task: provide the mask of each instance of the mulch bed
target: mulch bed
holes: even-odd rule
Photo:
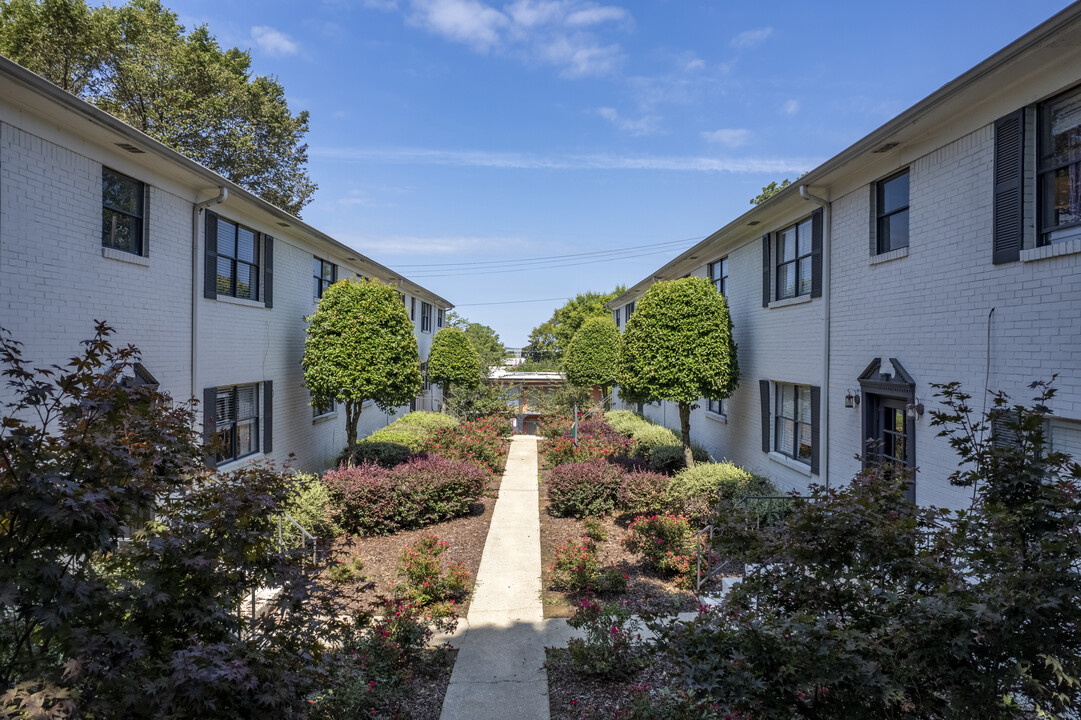
[[[439,720],[445,695],[447,690],[458,651],[454,649],[428,650],[420,662],[413,682],[405,691],[402,707],[405,716],[413,720]]]
[[[379,595],[389,596],[396,579],[399,556],[406,547],[430,533],[449,544],[443,557],[447,562],[461,562],[469,574],[469,595],[458,604],[457,615],[464,617],[469,607],[472,589],[475,582],[502,478],[498,476],[490,480],[488,489],[479,502],[475,503],[469,515],[411,531],[406,531],[386,536],[361,537],[344,535],[336,539],[329,551],[329,557],[344,563],[357,556],[363,562],[362,579],[355,588],[371,591],[363,595],[368,600]]]
[[[607,532],[607,538],[597,543],[597,553],[602,563],[621,565],[628,577],[627,588],[624,593],[604,597],[605,601],[630,602],[633,607],[668,594],[677,602],[679,611],[696,611],[699,605],[694,593],[678,588],[674,580],[661,577],[638,555],[625,550],[620,543],[630,519],[609,517],[597,518]],[[543,605],[545,617],[571,617],[580,598],[549,586],[547,580],[548,568],[554,560],[558,549],[569,539],[582,537],[585,533],[585,520],[553,517],[548,511],[547,485],[543,481],[543,470],[539,501],[542,571]]]
[[[628,678],[617,680],[606,680],[587,677],[572,666],[568,650],[548,648],[546,653],[550,714],[551,720],[610,720],[619,711],[629,706],[632,701],[632,688],[645,686],[659,688],[671,685],[677,669],[663,656],[651,657],[649,664],[642,670]]]

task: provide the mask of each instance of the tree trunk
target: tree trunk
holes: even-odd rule
[[[358,425],[362,409],[363,401],[358,402],[352,401],[346,401],[347,447],[351,449],[357,443]]]
[[[691,449],[690,438],[690,404],[686,402],[680,401],[678,406],[681,428],[682,441],[686,466],[690,468],[694,466],[693,454]]]

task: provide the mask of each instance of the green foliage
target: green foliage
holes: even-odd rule
[[[602,542],[607,539],[608,534],[602,523],[598,520],[594,518],[587,518],[583,523],[585,530],[585,536],[595,542]]]
[[[666,492],[666,504],[675,511],[688,515],[698,525],[706,524],[722,500],[736,500],[751,495],[777,495],[777,489],[768,478],[755,475],[738,466],[728,462],[715,463],[702,463],[680,471],[674,476]]]
[[[651,456],[654,449],[667,446],[680,445],[680,438],[672,430],[660,425],[650,423],[637,426],[633,431],[631,436],[634,441],[634,448],[635,454],[648,460]]]
[[[506,350],[497,333],[490,326],[472,322],[452,311],[447,314],[447,326],[462,330],[476,351],[481,363],[482,370],[495,366],[500,366],[506,355]]]
[[[355,556],[346,562],[340,562],[332,564],[327,570],[327,574],[331,581],[338,584],[347,584],[354,583],[362,579],[363,563],[359,556]]]
[[[412,453],[418,453],[424,449],[426,439],[432,434],[417,426],[399,426],[392,424],[373,433],[357,444],[371,443],[394,444],[407,448]]]
[[[374,463],[385,468],[391,468],[409,460],[415,453],[409,446],[397,443],[376,441],[365,439],[346,449],[339,455],[335,462],[336,466],[346,465],[357,466],[367,463]]]
[[[602,566],[596,552],[595,544],[588,537],[579,539],[569,539],[557,550],[555,558],[549,566],[547,576],[549,583],[554,587],[575,595],[588,594],[609,594],[625,590],[627,576],[623,570],[614,566]]]
[[[444,616],[452,614],[453,605],[467,594],[468,574],[462,563],[446,562],[443,556],[449,544],[433,535],[426,535],[403,550],[399,558],[397,573],[404,583],[397,589],[418,607],[427,609],[437,615]]]
[[[915,506],[904,500],[908,477],[893,466],[878,467],[831,491],[815,485],[807,502],[796,504],[784,522],[767,528],[753,528],[753,513],[733,506],[720,518],[714,552],[754,565],[718,610],[667,633],[666,641],[697,700],[710,700],[720,712],[760,717],[935,718],[966,716],[1004,718],[1073,717],[1081,706],[1081,579],[1075,571],[1081,561],[1081,467],[1044,447],[1043,428],[1053,391],[1040,383],[1033,407],[1013,405],[1000,393],[988,418],[976,416],[967,404],[969,396],[953,383],[935,387],[946,409],[932,412],[933,421],[960,451],[961,466],[953,482],[976,489],[971,508],[958,512]],[[1013,436],[1019,443],[994,442],[986,433],[995,420],[995,434]]]
[[[359,465],[367,461],[376,463],[389,468],[407,461],[414,455],[426,450],[428,441],[438,430],[456,427],[459,423],[456,418],[440,413],[416,411],[403,416],[386,427],[376,431],[350,448],[346,448],[337,458],[335,465],[346,464]]]
[[[666,493],[670,480],[668,476],[654,472],[635,471],[626,473],[617,492],[616,508],[625,514],[633,516],[653,515],[662,513],[667,505]]]
[[[655,515],[637,517],[630,525],[622,543],[627,550],[642,554],[657,570],[668,576],[677,576],[682,587],[690,588],[694,583],[689,574],[695,552],[694,533],[691,528],[687,517],[682,515]]]
[[[626,678],[644,667],[648,662],[640,636],[640,630],[627,603],[608,603],[600,605],[584,599],[579,605],[574,616],[567,622],[572,628],[585,630],[585,637],[569,640],[568,649],[572,666],[584,675],[608,679]]]
[[[90,7],[82,0],[9,0],[0,5],[0,52],[183,154],[221,174],[295,216],[310,201],[316,189],[306,170],[309,117],[307,110],[294,115],[289,109],[284,89],[275,77],[252,74],[250,53],[236,48],[223,50],[204,24],[188,32],[174,13],[155,0],[130,0],[126,5]]]
[[[314,596],[293,552],[277,552],[277,513],[296,492],[295,478],[255,464],[235,473],[208,473],[192,410],[151,387],[127,383],[138,356],[134,348],[113,349],[108,326],[99,323],[95,337],[66,365],[37,371],[22,358],[19,344],[0,330],[0,356],[9,385],[0,438],[0,707],[6,715],[103,718],[297,716],[326,645],[335,642],[336,611]],[[255,620],[238,612],[252,587],[281,587],[281,591]]]
[[[590,317],[574,335],[566,352],[564,360],[568,380],[574,385],[588,387],[595,385],[605,388],[614,382],[618,368],[619,352],[622,341],[621,334],[608,314],[601,317]]]
[[[571,344],[571,340],[581,327],[591,318],[607,317],[610,313],[604,305],[624,292],[624,286],[619,286],[610,293],[599,293],[593,292],[581,293],[556,310],[548,321],[533,329],[527,349],[534,360],[545,360],[562,359]]]
[[[596,459],[591,461],[559,465],[548,470],[545,477],[551,513],[555,516],[580,518],[605,515],[614,508],[616,495],[623,475],[623,470],[603,459]]]
[[[654,283],[638,302],[635,312],[627,321],[621,353],[618,380],[621,395],[625,400],[650,402],[666,400],[678,403],[683,445],[688,465],[692,465],[690,431],[690,408],[702,398],[718,399],[728,397],[739,383],[737,351],[726,301],[708,279],[699,276]]]
[[[501,474],[505,468],[511,430],[510,422],[504,418],[489,416],[461,423],[457,426],[437,431],[429,439],[426,446],[428,452],[450,459],[468,462],[492,474]]]
[[[422,411],[415,411],[409,413],[388,426],[388,430],[392,429],[397,430],[418,428],[422,430],[429,436],[440,430],[458,426],[458,419],[441,413]]]
[[[684,449],[679,445],[663,445],[652,448],[649,453],[649,466],[651,471],[672,475],[686,467]],[[710,458],[708,452],[696,444],[692,444],[692,455],[696,464],[708,462]]]
[[[317,538],[334,538],[342,532],[333,521],[329,507],[331,500],[329,491],[317,476],[311,474],[297,473],[292,476],[295,484],[293,493],[284,506],[284,511],[305,529]],[[283,523],[283,531],[289,538],[291,542],[299,543],[298,533],[290,523]]]
[[[422,387],[418,350],[412,324],[396,292],[392,287],[377,282],[346,279],[331,285],[324,293],[314,314],[308,318],[309,324],[302,363],[306,384],[314,403],[324,403],[334,399],[346,404],[347,446],[355,445],[357,438],[357,426],[364,401],[373,400],[380,409],[389,412],[413,399]]]
[[[619,432],[629,437],[633,437],[634,432],[637,428],[653,424],[651,422],[630,410],[615,410],[604,413],[604,420]]]
[[[528,400],[531,408],[546,414],[558,414],[568,416],[572,415],[576,406],[580,412],[592,404],[589,388],[577,386],[567,382],[560,382],[553,387],[542,393],[528,393]]]
[[[454,384],[469,388],[475,387],[481,381],[482,370],[478,354],[463,331],[452,327],[444,327],[435,334],[428,357],[428,376],[430,381],[444,386],[444,390]]]
[[[755,205],[759,205],[780,192],[784,189],[792,185],[792,181],[786,178],[779,185],[775,180],[768,185],[763,187],[761,193],[750,200],[750,204]],[[807,173],[802,173],[797,176],[797,180],[802,177]]]

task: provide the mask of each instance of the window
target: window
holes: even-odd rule
[[[414,322],[416,321],[416,311],[417,307],[416,297],[412,297],[410,304],[410,320]]]
[[[708,265],[708,272],[711,280],[719,293],[727,297],[728,265],[728,258],[723,258]]]
[[[775,406],[774,451],[800,462],[811,465],[813,444],[811,394],[811,386],[775,383]]]
[[[444,325],[444,309],[440,307],[437,311],[437,327],[441,329]]]
[[[1040,220],[1039,244],[1044,245],[1081,236],[1081,90],[1077,89],[1042,104],[1037,108],[1040,131],[1038,157]]]
[[[215,462],[219,465],[257,453],[259,449],[259,418],[258,385],[253,384],[229,387],[217,388],[215,409],[216,431],[220,443]]]
[[[727,416],[728,399],[723,399],[717,400],[711,399],[707,399],[707,407],[708,411],[723,416]]]
[[[331,263],[316,257],[313,258],[314,292],[314,297],[322,299],[324,291],[337,280],[337,266]]]
[[[625,317],[628,322],[635,309],[635,302],[631,302],[626,304],[625,309]]]
[[[909,172],[907,169],[876,183],[876,249],[879,254],[909,246]]]
[[[219,217],[217,221],[217,295],[253,300],[258,299],[259,263],[259,249],[257,232]]]
[[[102,167],[102,246],[138,255],[144,255],[143,231],[145,188],[143,183]]]
[[[432,332],[432,308],[431,304],[422,301],[421,310],[421,332]]]
[[[613,311],[613,318],[616,326],[619,328],[621,327],[621,309],[618,308]]]
[[[313,418],[316,418],[333,414],[336,410],[336,402],[333,398],[322,403],[312,402]]]
[[[776,268],[776,299],[785,299],[811,294],[812,290],[812,257],[813,223],[811,217],[777,233],[776,248],[777,263]]]
[[[426,392],[430,390],[431,386],[428,376],[428,365],[427,361],[420,363],[420,369],[421,369],[423,385],[422,386],[422,392]]]

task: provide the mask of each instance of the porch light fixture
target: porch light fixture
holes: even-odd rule
[[[924,414],[924,406],[917,396],[914,403],[906,404],[906,415],[908,419],[916,420]]]
[[[858,390],[848,389],[845,398],[845,408],[851,408],[858,407],[860,403],[860,395]]]

